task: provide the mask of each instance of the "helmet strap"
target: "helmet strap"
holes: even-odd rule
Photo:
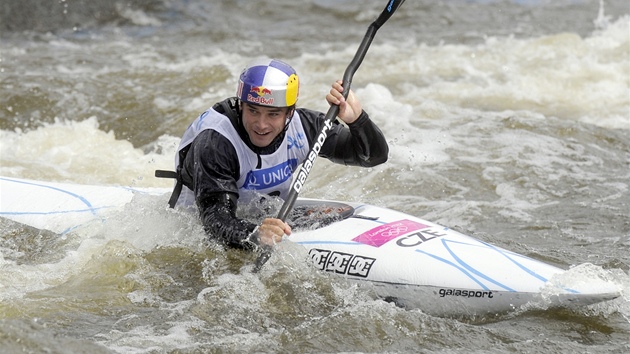
[[[285,133],[287,131],[292,119],[295,112],[295,105],[294,105],[292,106],[291,106],[288,112],[287,117],[286,123],[284,129]]]

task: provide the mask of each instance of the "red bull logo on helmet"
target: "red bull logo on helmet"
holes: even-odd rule
[[[251,88],[250,91],[251,92],[255,93],[260,97],[267,95],[271,95],[272,93],[273,92],[269,89],[263,86],[255,86]]]
[[[252,86],[247,96],[247,102],[263,105],[273,105],[274,102],[273,93],[271,90],[263,86]]]

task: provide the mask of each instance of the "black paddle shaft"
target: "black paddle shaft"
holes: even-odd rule
[[[306,161],[302,165],[292,184],[289,194],[286,200],[280,210],[277,218],[285,221],[297,198],[303,184],[308,176],[318,152],[327,136],[328,131],[339,112],[339,105],[331,105],[325,117],[324,123],[323,127],[313,145]],[[352,79],[362,62],[377,31],[391,16],[394,12],[405,0],[390,0],[386,7],[380,15],[369,27],[353,59],[344,72],[343,81],[343,97],[347,98],[350,90]]]
[[[325,116],[324,123],[322,129],[317,137],[314,141],[306,160],[302,164],[292,183],[288,196],[281,208],[278,214],[277,218],[285,222],[297,199],[303,185],[311,170],[321,148],[335,119],[339,112],[339,105],[331,105]],[[362,62],[377,31],[392,15],[395,11],[405,0],[389,0],[387,5],[383,11],[375,21],[371,23],[354,57],[346,69],[344,73],[342,85],[344,99],[348,97],[353,76]],[[266,262],[270,256],[270,250],[266,248],[256,260],[254,272],[257,272]]]

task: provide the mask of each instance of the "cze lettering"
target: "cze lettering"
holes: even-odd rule
[[[423,230],[425,231],[420,231],[401,238],[396,241],[396,244],[401,247],[414,247],[419,245],[422,243],[439,237],[446,236],[446,234],[437,231],[427,230]]]
[[[302,165],[297,175],[293,184],[293,189],[298,193],[300,192],[302,187],[312,168],[315,160],[321,149],[327,137],[328,130],[330,130],[333,126],[332,121],[326,121],[324,127],[318,136],[313,147],[310,152],[306,160]]]
[[[440,289],[439,292],[440,297],[453,296],[465,297],[470,298],[493,298],[493,291],[481,291],[471,290],[449,289]]]

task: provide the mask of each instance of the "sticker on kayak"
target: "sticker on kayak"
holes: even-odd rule
[[[376,227],[365,232],[352,239],[353,241],[376,247],[379,247],[395,238],[412,232],[430,227],[430,226],[407,219],[393,222]]]
[[[315,266],[321,270],[365,278],[367,278],[372,267],[376,260],[375,258],[366,257],[352,254],[321,249],[310,249],[309,254]]]

